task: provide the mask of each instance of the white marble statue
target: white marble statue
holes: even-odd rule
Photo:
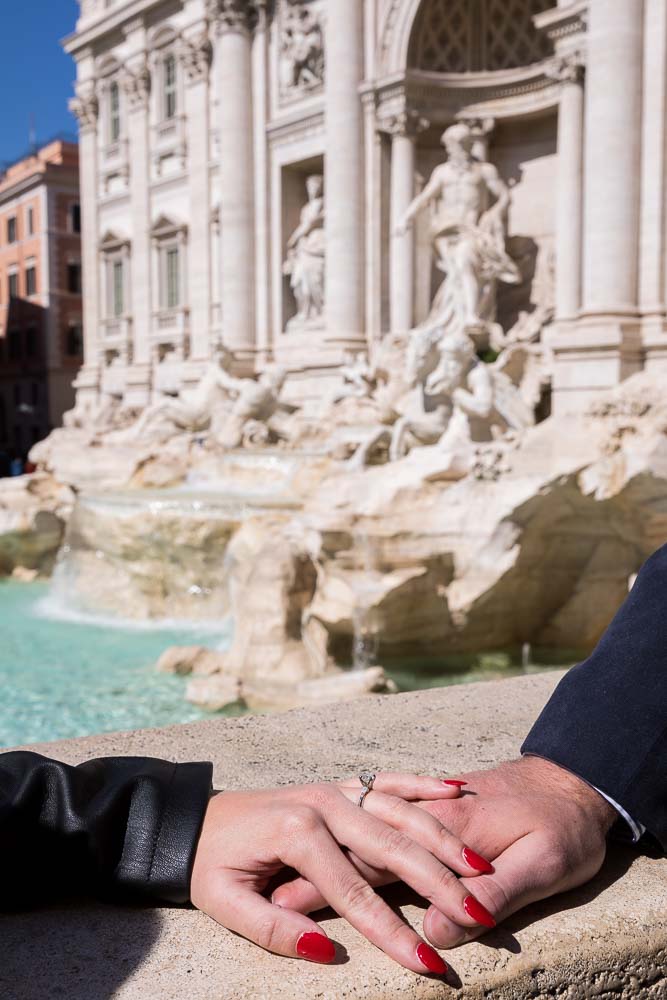
[[[207,365],[198,384],[192,389],[183,390],[175,396],[168,396],[146,407],[139,419],[126,429],[103,435],[106,443],[126,443],[148,439],[156,441],[168,439],[179,433],[199,433],[209,429],[213,418],[220,408],[229,408],[238,393],[237,386],[240,381],[229,373],[233,355],[224,347],[219,345],[214,357]]]
[[[287,326],[300,326],[320,321],[324,310],[324,284],[325,250],[323,179],[319,174],[307,177],[306,184],[308,200],[301,212],[299,224],[289,238],[287,245],[287,257],[283,270],[290,278],[290,283],[297,305],[297,313]]]
[[[227,449],[236,448],[242,445],[256,445],[269,443],[272,435],[280,437],[279,428],[272,427],[270,423],[273,417],[280,414],[291,415],[296,411],[297,407],[283,401],[280,397],[287,375],[286,369],[275,367],[264,370],[257,380],[249,378],[234,380],[234,385],[231,390],[235,400],[230,412],[223,420],[216,436],[218,443]]]
[[[416,447],[430,445],[451,456],[452,465],[460,469],[473,460],[475,447],[478,443],[495,440],[508,431],[519,432],[534,424],[534,412],[530,401],[525,399],[520,387],[511,377],[506,360],[502,355],[495,364],[486,364],[478,359],[473,339],[464,332],[452,332],[439,339],[432,331],[423,329],[412,332],[405,365],[413,386],[399,406],[400,414],[390,425],[384,423],[377,426],[355,453],[350,463],[355,468],[364,468],[380,447],[387,448],[389,461],[399,460]]]
[[[345,351],[343,358],[343,363],[339,370],[341,382],[325,399],[320,411],[320,416],[324,417],[339,403],[347,399],[353,399],[362,400],[371,398],[377,383],[377,375],[370,363],[365,352]]]
[[[441,138],[447,152],[447,160],[435,169],[423,190],[411,203],[397,228],[397,234],[403,234],[421,210],[431,209],[431,233],[439,269],[445,273],[445,278],[435,297],[429,317],[422,326],[428,329],[439,327],[443,333],[466,331],[472,334],[489,332],[495,320],[495,286],[497,281],[515,283],[520,280],[520,272],[505,250],[505,218],[510,199],[509,190],[491,163],[478,160],[473,154],[475,135],[468,125],[461,123],[448,127]]]

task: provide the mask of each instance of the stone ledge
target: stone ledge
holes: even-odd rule
[[[383,956],[340,919],[323,920],[328,933],[348,951],[347,962],[327,968],[276,958],[251,946],[191,909],[56,905],[37,912],[0,917],[0,996],[5,1000],[41,1000],[65,996],[72,1000],[259,1000],[271,998],[342,1000],[432,1000],[449,997],[501,1000],[569,1000],[633,998],[663,1000],[667,995],[667,860],[636,856],[635,850],[614,848],[601,874],[583,889],[525,910],[480,941],[450,952],[447,957],[460,985],[453,987],[409,973]],[[365,766],[454,774],[516,756],[520,742],[560,675],[556,673],[447,688],[269,716],[216,720],[159,730],[104,735],[39,746],[40,751],[74,763],[99,754],[150,754],[180,760],[213,759],[217,787],[256,787],[293,781],[343,777]],[[404,915],[419,928],[422,914],[420,907],[396,890]]]

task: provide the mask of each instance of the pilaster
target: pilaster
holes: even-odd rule
[[[202,22],[191,27],[179,50],[179,56],[185,79],[185,108],[188,130],[189,245],[187,257],[190,328],[190,354],[194,362],[204,360],[210,355],[211,294],[210,230],[210,174],[209,170],[210,98],[210,86],[209,73],[212,56],[212,48],[206,23]]]
[[[326,152],[325,171],[326,229],[326,281],[325,304],[328,340],[352,346],[365,345],[364,322],[364,286],[365,282],[364,239],[365,232],[363,111],[359,90],[363,77],[363,5],[357,0],[337,0],[327,8],[326,40],[325,48],[328,68],[325,81]]]
[[[127,127],[130,167],[130,203],[132,215],[132,241],[130,261],[130,302],[128,311],[132,314],[133,359],[129,376],[132,382],[132,395],[135,400],[143,398],[148,402],[150,391],[150,336],[152,324],[152,281],[149,203],[149,178],[150,172],[149,149],[149,101],[151,82],[145,46],[145,29],[140,21],[128,27],[128,36],[134,52],[125,65],[121,81],[126,100],[128,120]]]
[[[97,213],[98,165],[98,135],[99,105],[94,78],[76,87],[76,95],[70,102],[70,109],[76,116],[79,126],[80,180],[80,194],[82,209],[81,225],[84,361],[74,384],[78,395],[87,398],[96,398],[99,384],[99,336],[101,313],[98,260],[98,217]]]

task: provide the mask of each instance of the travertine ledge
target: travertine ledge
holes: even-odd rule
[[[450,987],[405,971],[383,956],[340,919],[323,920],[329,935],[345,948],[350,959],[331,968],[266,955],[191,909],[114,907],[95,903],[53,906],[40,912],[0,916],[0,996],[5,1000],[43,1000],[64,996],[71,1000],[262,1000],[270,998],[388,1000],[392,998],[490,998],[494,1000],[617,998],[660,1000],[667,996],[667,860],[637,856],[633,849],[614,848],[600,876],[581,890],[526,910],[481,941],[447,954],[458,985]],[[98,754],[150,754],[180,760],[213,759],[217,787],[255,787],[298,780],[342,777],[367,766],[454,774],[516,756],[521,739],[560,675],[552,674],[369,699],[272,716],[217,720],[160,730],[104,735],[40,746],[41,751],[75,763]],[[404,915],[419,928],[423,912],[417,905],[403,905]]]

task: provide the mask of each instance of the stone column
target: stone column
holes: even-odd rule
[[[645,0],[644,49],[644,99],[642,117],[642,157],[639,302],[643,317],[653,317],[661,327],[665,312],[665,237],[665,204],[666,192],[665,181],[667,145],[666,123],[667,115],[667,6],[663,0]]]
[[[636,311],[638,296],[638,257],[642,76],[642,48],[643,0],[590,0],[587,57],[585,182],[584,275],[583,304],[585,313],[597,315],[632,315]]]
[[[405,234],[397,235],[395,231],[415,195],[416,138],[419,132],[428,127],[428,121],[409,111],[404,111],[392,117],[385,123],[384,128],[391,136],[390,226],[390,324],[392,332],[405,332],[414,326],[414,288],[415,242],[414,229],[411,225]]]
[[[215,63],[218,89],[218,120],[220,163],[220,237],[221,303],[223,340],[235,353],[244,367],[249,367],[255,352],[255,239],[251,38],[257,15],[258,4],[253,0],[213,0],[209,7],[215,21],[216,35]]]
[[[584,128],[584,96],[582,55],[574,52],[558,61],[553,74],[561,83],[558,117],[558,167],[556,213],[556,320],[564,320],[576,317],[581,307],[582,267],[583,182]]]
[[[148,109],[151,81],[144,51],[134,57],[128,64],[123,79],[123,87],[127,103],[128,119],[127,123],[130,170],[130,207],[132,222],[132,239],[129,276],[130,298],[129,311],[132,316],[133,363],[129,378],[127,400],[135,405],[147,404],[150,391],[150,336],[152,328],[152,282],[149,204],[149,130]]]
[[[193,361],[202,361],[210,355],[209,335],[211,319],[211,289],[210,242],[209,109],[209,69],[211,57],[211,47],[205,23],[201,24],[184,41],[180,54],[185,77],[185,106],[188,128],[189,238],[187,251],[190,352]]]
[[[268,360],[272,347],[270,312],[271,282],[270,277],[269,198],[269,180],[268,151],[266,127],[269,116],[269,96],[271,73],[269,59],[268,16],[263,3],[258,10],[258,19],[253,39],[252,52],[253,132],[255,183],[254,189],[255,203],[255,229],[256,345],[258,361],[262,365]]]
[[[327,64],[325,87],[326,147],[325,178],[326,222],[326,281],[325,300],[327,339],[350,344],[363,343],[365,266],[364,257],[364,160],[363,113],[359,89],[363,76],[363,4],[356,0],[337,0],[327,6],[326,41],[325,48]]]
[[[77,95],[70,103],[70,107],[79,121],[80,202],[82,207],[81,230],[83,307],[84,364],[77,376],[75,387],[84,398],[96,398],[99,381],[99,331],[101,318],[98,259],[98,217],[97,212],[98,190],[98,120],[99,110],[94,81],[90,81],[77,88]]]

